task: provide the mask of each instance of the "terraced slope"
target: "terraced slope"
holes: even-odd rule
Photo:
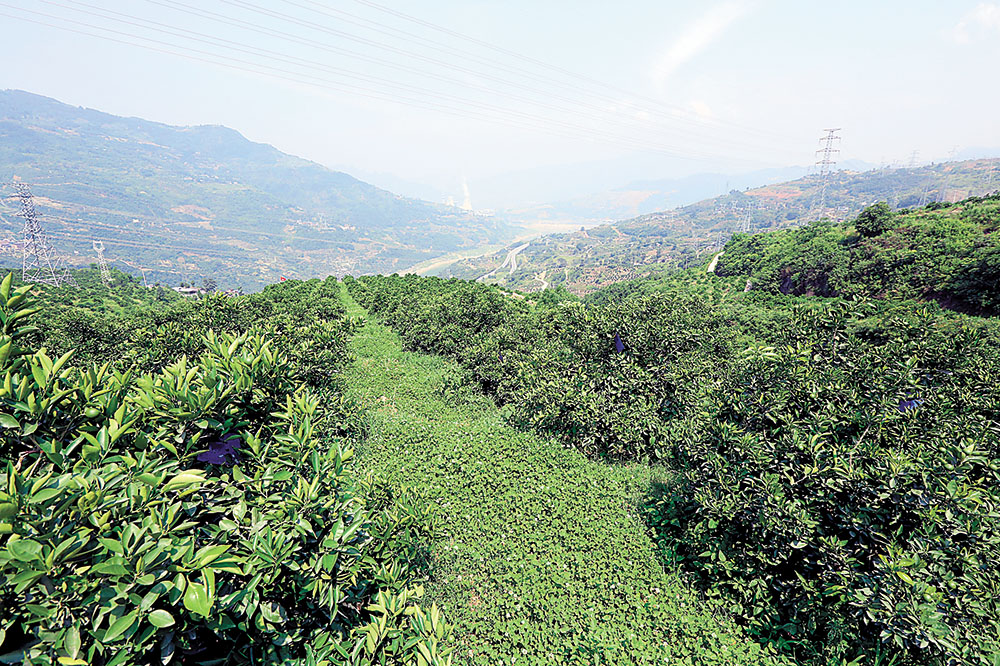
[[[452,389],[458,368],[439,357],[404,352],[394,332],[370,320],[353,339],[354,365],[347,373],[351,393],[372,411],[372,431],[361,460],[371,469],[386,474],[394,484],[418,488],[435,504],[439,522],[430,551],[433,580],[427,601],[437,601],[455,627],[457,664],[547,664],[551,663],[652,664],[769,664],[776,660],[732,625],[710,614],[677,577],[664,571],[638,512],[639,497],[653,480],[648,466],[613,466],[593,462],[548,440],[507,427],[495,405],[484,396]],[[351,315],[367,314],[345,294]]]
[[[198,282],[210,276],[222,286],[257,290],[283,276],[307,278],[346,273],[393,272],[442,255],[509,241],[516,234],[503,223],[453,207],[402,197],[316,163],[281,152],[273,146],[250,141],[232,129],[220,126],[178,127],[81,108],[22,91],[0,89],[0,264],[19,265],[21,224],[16,205],[1,198],[14,194],[8,185],[14,178],[30,184],[51,242],[74,268],[96,261],[91,239],[105,243],[108,257],[121,270],[144,268],[149,282]]]
[[[533,278],[544,270],[548,282],[582,295],[614,283],[652,275],[661,270],[700,264],[706,252],[716,249],[740,229],[756,232],[800,227],[815,219],[851,220],[865,207],[877,201],[887,201],[894,210],[920,206],[933,202],[948,203],[997,190],[998,159],[981,159],[933,164],[916,168],[880,169],[862,172],[841,171],[831,175],[824,191],[824,181],[815,174],[787,182],[730,193],[681,207],[569,233],[553,234],[531,240],[531,245],[518,254],[515,267],[498,269],[514,245],[489,254],[459,261],[436,271],[440,276],[483,280],[522,291],[538,291],[541,285]]]

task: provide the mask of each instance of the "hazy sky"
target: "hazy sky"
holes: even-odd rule
[[[521,0],[0,0],[1,88],[24,89],[77,105],[174,124],[225,124],[256,141],[391,185],[394,176],[461,196],[461,180],[482,181],[511,170],[545,174],[539,167],[601,161],[609,163],[609,186],[617,185],[614,164],[647,164],[650,177],[812,162],[822,127],[842,127],[842,158],[907,162],[915,149],[923,161],[945,158],[953,149],[1000,146],[1000,87],[996,84],[1000,53],[1000,1],[874,0],[822,3],[797,0],[724,0],[720,2]]]

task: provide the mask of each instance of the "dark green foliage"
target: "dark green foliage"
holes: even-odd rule
[[[366,278],[348,283],[353,295],[398,329],[404,340],[454,356],[480,386],[496,398],[511,423],[549,434],[590,456],[661,461],[677,475],[651,495],[647,512],[666,556],[760,639],[807,663],[992,664],[1000,655],[1000,417],[1000,330],[995,321],[942,312],[938,306],[889,301],[797,299],[781,293],[783,280],[794,286],[788,293],[832,293],[848,281],[852,244],[890,253],[890,245],[865,245],[843,227],[822,221],[784,237],[738,236],[726,250],[729,271],[771,278],[772,291],[743,293],[744,276],[719,277],[691,271],[653,286],[617,289],[586,304],[538,300],[533,306],[484,284],[392,277]],[[919,218],[868,240],[884,244],[898,233],[914,234],[916,262],[936,268],[920,279],[947,282],[962,274],[962,260],[950,263],[939,248],[979,242],[982,220],[992,221],[995,201],[952,206],[944,217]]]
[[[708,593],[730,600],[730,609],[761,637],[820,664],[881,650],[906,655],[914,663],[989,663],[1000,651],[1000,420],[1000,361],[997,328],[944,320],[928,310],[876,319],[874,307],[844,305],[795,314],[777,346],[749,346],[726,371],[707,379],[690,430],[676,442],[676,464],[684,479],[651,504],[651,520],[685,567],[696,573]]]
[[[958,301],[973,311],[989,313],[1000,313],[1000,244],[980,246],[976,248],[948,283],[949,290]]]
[[[32,283],[31,292],[34,299],[48,310],[67,308],[95,313],[124,315],[131,314],[156,306],[180,301],[184,298],[172,289],[155,286],[147,288],[134,276],[114,269],[110,269],[111,287],[105,285],[96,266],[86,269],[70,271],[80,288],[62,287],[58,288]],[[19,268],[12,276],[14,288],[22,286]]]
[[[389,277],[379,276],[362,278],[366,284],[384,285],[388,288],[377,287],[368,292],[372,300],[362,299],[363,304],[374,312],[384,316],[387,322],[399,331],[405,346],[410,349],[450,355],[461,353],[477,335],[487,333],[517,315],[529,311],[529,306],[509,293],[465,281],[393,275]],[[357,281],[347,281],[349,286],[358,285]]]
[[[267,330],[270,338],[298,360],[295,365],[297,374],[315,387],[334,382],[346,358],[345,351],[346,341],[357,322],[345,317],[336,279],[288,281],[267,286],[261,293],[231,297],[216,292],[195,300],[176,297],[164,303],[156,299],[155,291],[140,288],[146,301],[138,301],[116,312],[91,306],[95,299],[108,291],[102,284],[92,285],[82,284],[80,288],[45,288],[41,293],[46,303],[46,317],[39,323],[40,337],[36,342],[57,354],[74,349],[78,363],[112,363],[119,367],[134,367],[142,371],[160,369],[183,355],[194,358],[204,350],[203,338],[208,331],[238,334],[251,330]]]
[[[658,295],[592,309],[570,300],[540,298],[534,308],[515,295],[481,284],[433,278],[375,276],[347,282],[357,299],[397,330],[407,348],[447,354],[459,358],[474,378],[500,402],[513,423],[556,435],[590,455],[622,459],[656,459],[665,455],[661,449],[679,407],[678,392],[702,361],[707,362],[728,346],[724,322],[693,299]],[[622,335],[628,354],[615,351],[615,333]]]
[[[153,663],[410,664],[426,656],[425,663],[445,664],[447,631],[435,607],[426,613],[417,606],[430,518],[427,506],[371,477],[357,477],[352,469],[353,445],[362,420],[359,405],[343,398],[323,373],[310,389],[308,364],[298,364],[291,353],[329,352],[324,361],[340,367],[346,360],[344,329],[343,309],[331,296],[334,284],[287,284],[250,303],[280,302],[282,316],[254,321],[246,303],[186,304],[183,318],[166,322],[201,325],[204,331],[184,329],[191,353],[144,374],[130,365],[159,364],[161,356],[142,351],[118,365],[71,366],[72,350],[54,359],[29,343],[38,335],[30,324],[39,317],[24,287],[12,291],[9,275],[0,288],[0,438],[0,645],[26,664],[101,665]],[[205,454],[222,436],[239,444],[235,456],[215,461]],[[245,332],[214,332],[244,326]]]
[[[727,244],[716,271],[721,276],[738,276],[749,279],[753,289],[774,293],[805,295],[935,300],[945,307],[975,314],[1000,315],[1000,281],[995,280],[999,242],[995,232],[1000,224],[1000,194],[951,204],[934,205],[914,212],[890,214],[879,203],[865,210],[853,226],[859,234],[852,234],[852,225],[817,222],[799,229],[756,235],[738,234]]]
[[[862,210],[855,221],[855,227],[858,233],[864,237],[868,238],[880,235],[885,232],[889,225],[893,215],[891,210],[886,202],[878,202]]]

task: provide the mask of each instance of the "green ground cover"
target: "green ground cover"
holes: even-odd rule
[[[369,319],[350,342],[356,361],[346,372],[347,393],[364,404],[370,416],[370,431],[360,463],[398,487],[407,486],[423,493],[436,509],[435,537],[430,546],[432,579],[424,603],[437,602],[454,628],[455,663],[492,664],[593,663],[758,664],[778,661],[723,618],[713,616],[676,575],[664,571],[641,515],[640,500],[656,476],[648,465],[612,465],[591,461],[554,441],[507,426],[493,401],[467,388],[455,390],[459,369],[451,360],[404,351],[396,333]],[[349,317],[366,313],[345,294]]]

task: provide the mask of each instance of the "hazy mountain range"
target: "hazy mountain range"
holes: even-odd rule
[[[614,282],[647,275],[660,269],[681,267],[701,260],[737,231],[756,232],[798,226],[823,217],[841,221],[855,216],[863,207],[877,201],[886,201],[894,208],[907,208],[940,201],[952,201],[1000,189],[1000,161],[982,159],[941,163],[913,168],[875,169],[860,172],[843,170],[831,174],[825,186],[818,174],[748,189],[732,189],[728,193],[679,207],[568,233],[547,235],[525,243],[518,242],[489,255],[437,267],[438,274],[471,279],[480,278],[514,288],[532,291],[559,284],[581,294]]]
[[[516,244],[494,251],[535,229],[590,229],[534,240],[508,267],[489,278],[525,289],[560,283],[581,291],[634,274],[638,267],[685,262],[743,224],[760,230],[801,223],[816,211],[819,183],[806,167],[769,168],[740,174],[711,173],[620,182],[650,166],[640,159],[633,164],[594,163],[554,168],[546,180],[543,169],[520,172],[493,184],[502,189],[518,181],[525,187],[519,202],[562,192],[569,196],[554,203],[510,206],[498,217],[397,194],[246,138],[232,129],[219,126],[178,127],[76,107],[24,91],[0,91],[0,183],[0,264],[19,265],[22,224],[9,182],[16,180],[30,184],[50,242],[74,266],[95,262],[94,240],[104,242],[107,257],[119,268],[170,284],[212,277],[221,285],[252,289],[280,278],[405,271],[419,264],[440,273],[477,278],[499,267]],[[902,206],[981,190],[985,161],[907,169],[872,169],[865,163],[845,162],[829,188],[827,203],[834,214],[850,215],[867,202],[886,198]],[[383,174],[369,174],[383,183],[393,181],[406,191],[433,190]],[[991,154],[977,148],[971,155]]]
[[[0,181],[30,183],[51,241],[77,265],[93,261],[92,239],[104,241],[109,257],[142,266],[154,278],[172,282],[211,275],[221,283],[252,288],[287,275],[301,276],[392,271],[443,253],[500,241],[514,234],[504,223],[450,206],[402,197],[321,165],[280,152],[272,146],[251,142],[234,130],[218,126],[177,127],[85,109],[21,91],[0,91]],[[7,200],[0,229],[0,247],[6,248],[8,261],[19,256],[20,219],[14,218],[12,200]]]

